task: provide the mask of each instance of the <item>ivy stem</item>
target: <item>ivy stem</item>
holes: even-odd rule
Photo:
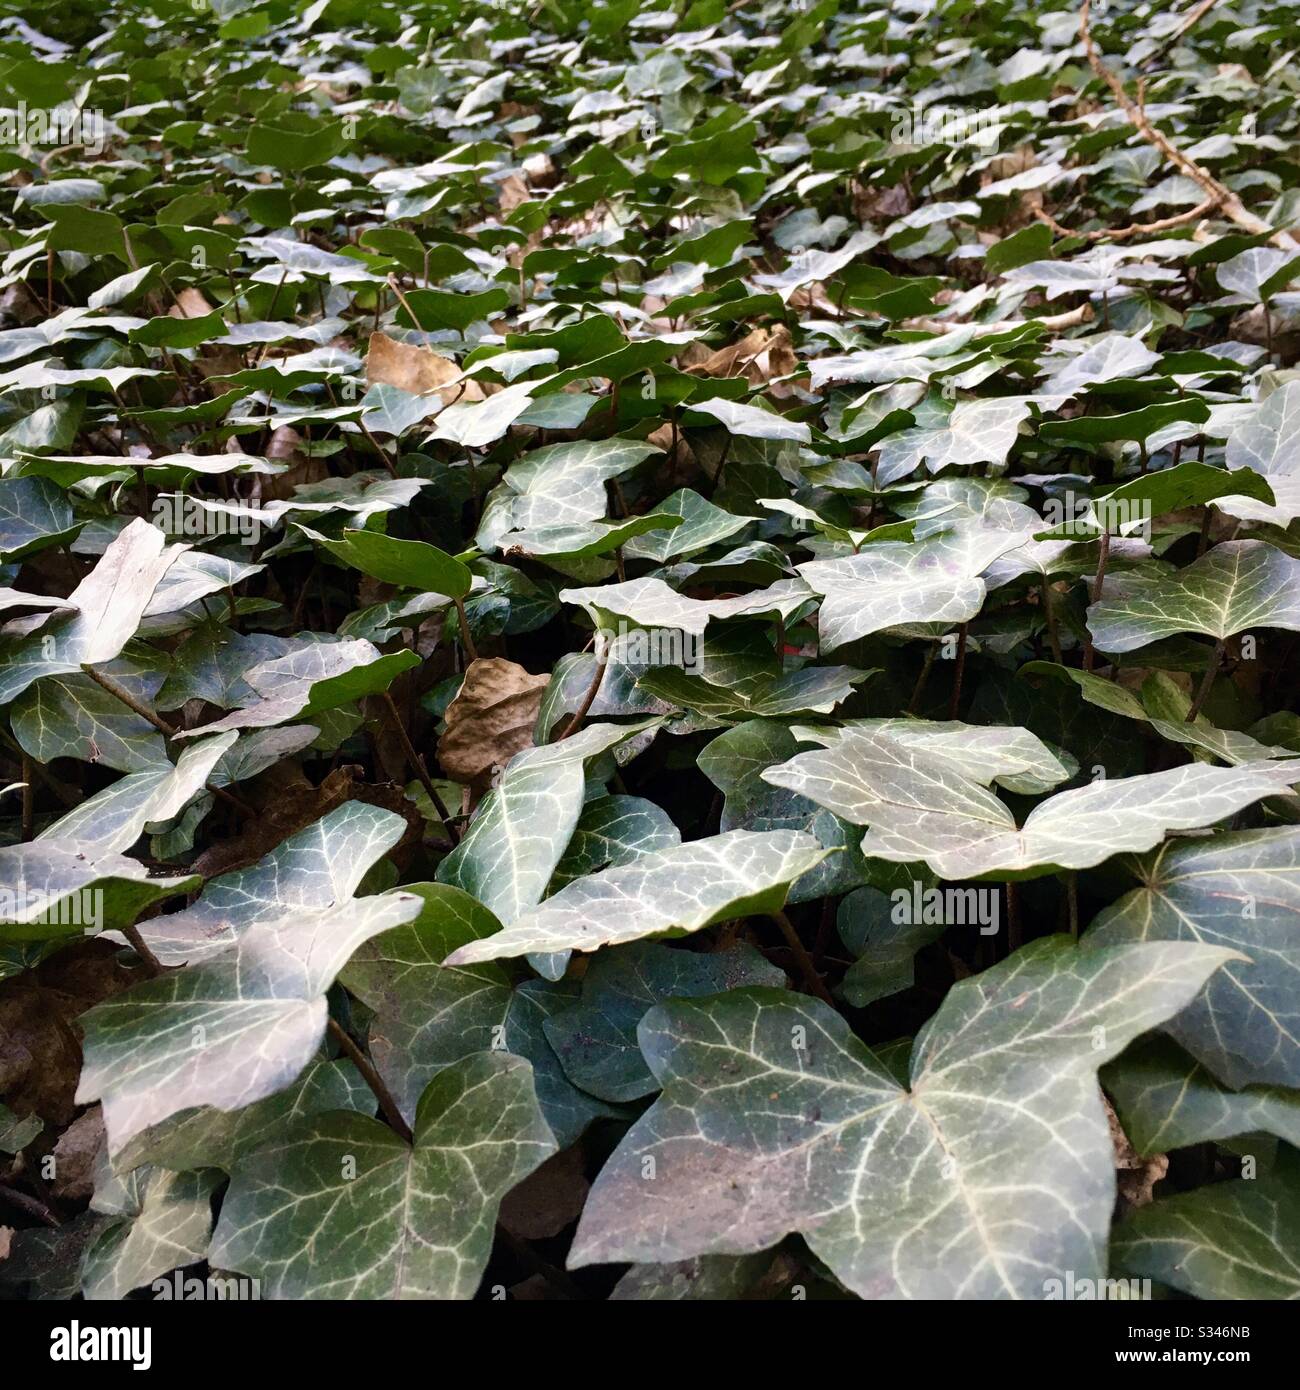
[[[1099,544],[1098,567],[1091,595],[1091,603],[1095,605],[1102,597],[1105,573],[1109,552],[1110,534],[1108,529],[1101,532]],[[1083,661],[1083,671],[1091,672],[1095,662],[1095,651],[1090,631],[1085,646]]]
[[[915,713],[932,667],[936,656],[937,644],[932,642],[927,649],[920,672],[914,686],[906,711],[910,715]]]
[[[783,910],[778,909],[769,914],[780,930],[795,959],[807,990],[835,1008],[835,1002],[791,921]]]
[[[718,463],[709,484],[706,496],[711,499],[721,481],[733,440],[733,436],[729,432],[721,450]]]
[[[450,826],[450,815],[406,729],[398,709],[389,691],[384,689],[380,694],[390,716],[391,722],[401,744],[407,761],[429,797],[449,841],[454,845],[457,839]]]
[[[83,672],[104,689],[139,716],[144,719],[170,739],[175,737],[177,730],[148,706],[139,700],[128,690],[113,678],[96,669],[91,664],[82,665]]]
[[[108,692],[170,739],[177,737],[178,730],[165,720],[147,705],[140,701],[114,679],[90,665],[82,665],[82,671]],[[224,788],[208,784],[205,789],[232,806],[247,818],[257,818],[258,812],[237,796]]]
[[[162,975],[165,971],[164,967],[144,941],[137,926],[132,925],[121,928],[123,934],[133,949],[140,958],[148,975],[155,978]]]
[[[463,600],[461,596],[455,596],[453,600],[458,615],[461,641],[465,654],[471,662],[477,660],[477,652],[469,629],[469,625]]]
[[[609,659],[603,659],[598,651],[595,655],[596,666],[593,677],[586,691],[580,707],[553,742],[558,743],[568,738],[578,730],[594,702],[602,684]]]
[[[1044,574],[1041,578],[1041,588],[1044,613],[1050,646],[1054,661],[1058,664],[1063,664],[1063,659],[1050,576]]]
[[[1219,671],[1225,650],[1225,639],[1217,639],[1204,675],[1197,690],[1191,706],[1186,716],[1186,722],[1191,723],[1196,719]]]
[[[358,419],[357,424],[363,435],[378,454],[385,468],[391,477],[395,479],[399,477],[396,465],[382,445],[378,441],[362,419]]]
[[[5,1183],[0,1183],[0,1195],[13,1206],[28,1216],[50,1227],[58,1228],[61,1224],[60,1220],[46,1204],[28,1195]]]
[[[1015,952],[1022,944],[1023,940],[1020,911],[1018,885],[1008,880],[1005,884],[1008,925],[1008,935],[1007,939],[1008,953]]]
[[[958,628],[958,639],[955,662],[954,682],[949,704],[949,720],[957,719],[962,688],[966,651],[968,625],[964,623]]]
[[[375,1096],[386,1119],[395,1132],[409,1144],[414,1144],[414,1135],[404,1119],[396,1102],[371,1061],[335,1019],[331,1017],[328,1022],[328,1030],[331,1036],[356,1067]]]
[[[21,760],[23,782],[21,820],[21,839],[25,843],[33,838],[34,828],[34,817],[33,760],[24,750]]]
[[[1079,923],[1077,881],[1077,872],[1072,870],[1065,875],[1065,881],[1070,933],[1073,939],[1077,942],[1079,934]]]

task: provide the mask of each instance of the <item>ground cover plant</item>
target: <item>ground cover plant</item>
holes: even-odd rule
[[[69,0],[0,17],[0,1207],[0,1290],[10,1299],[257,1298],[1300,1298],[1300,722],[1294,712],[1300,603],[1300,194],[1294,4],[745,0]]]

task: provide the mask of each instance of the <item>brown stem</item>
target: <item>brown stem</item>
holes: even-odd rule
[[[98,670],[93,665],[83,664],[82,671],[109,693],[169,738],[174,738],[177,730],[163,719],[153,710],[139,700],[113,678]]]
[[[711,499],[720,483],[726,465],[734,437],[728,433],[722,447],[716,469],[709,482],[706,497]]]
[[[390,274],[387,278],[387,282],[410,319],[413,329],[421,331],[420,322],[409,303],[394,276]]]
[[[954,682],[949,704],[949,719],[954,721],[957,717],[962,689],[967,641],[967,624],[963,623],[958,630],[958,641],[955,662]]]
[[[1115,241],[1162,232],[1197,220],[1215,210],[1219,205],[1218,197],[1210,197],[1191,209],[1181,213],[1147,223],[1137,223],[1118,228],[1109,228],[1079,231],[1065,227],[1042,208],[1032,208],[1033,215],[1063,237],[1075,237],[1091,241],[1110,240]]]
[[[358,419],[357,424],[364,436],[379,455],[386,469],[391,477],[395,478],[399,476],[396,466],[384,448],[379,443],[362,419]]]
[[[937,650],[937,643],[932,642],[927,649],[920,672],[914,686],[906,711],[909,715],[915,713],[935,659]]]
[[[471,662],[477,660],[477,654],[469,628],[469,625],[462,597],[456,596],[453,600],[458,615],[461,641],[465,654]]]
[[[1050,646],[1054,661],[1058,664],[1064,664],[1050,577],[1044,573],[1041,579],[1042,596],[1044,612]]]
[[[1190,723],[1195,721],[1219,671],[1225,649],[1225,639],[1218,639],[1215,644],[1210,660],[1187,715],[1186,722]]]
[[[601,687],[609,660],[598,652],[595,655],[596,669],[579,708],[554,741],[557,743],[566,739],[576,732],[592,706]]]
[[[61,1221],[47,1205],[36,1198],[19,1191],[6,1183],[0,1183],[0,1196],[26,1215],[51,1227],[60,1227]]]
[[[801,940],[793,924],[783,910],[777,909],[770,914],[778,926],[795,959],[807,990],[834,1008],[835,1003],[811,957]]]
[[[1157,148],[1180,172],[1200,185],[1226,217],[1252,234],[1266,234],[1273,244],[1287,250],[1300,249],[1300,245],[1287,231],[1274,231],[1269,225],[1245,208],[1238,197],[1204,168],[1175,146],[1166,135],[1150,122],[1142,105],[1130,98],[1122,82],[1103,63],[1090,29],[1090,0],[1083,0],[1080,12],[1080,34],[1091,67],[1110,89],[1121,109],[1142,138]]]
[[[414,1144],[413,1133],[403,1117],[395,1100],[372,1063],[346,1031],[331,1017],[327,1025],[331,1036],[356,1067],[374,1094],[385,1117],[395,1132],[409,1144]]]
[[[456,838],[450,826],[450,814],[431,779],[423,761],[409,736],[396,705],[389,691],[380,692],[407,760],[428,795],[448,839],[454,844]]]
[[[1098,567],[1091,595],[1091,603],[1096,604],[1102,597],[1105,573],[1109,552],[1110,535],[1109,530],[1103,530],[1100,537],[1099,546]],[[1093,669],[1095,658],[1095,651],[1090,631],[1085,646],[1083,662],[1084,671],[1089,672]]]
[[[23,780],[21,820],[21,839],[25,842],[33,839],[34,827],[34,816],[33,761],[25,751],[22,755],[22,776]]]
[[[144,941],[137,927],[133,925],[120,928],[123,934],[144,965],[147,974],[151,977],[157,977],[166,972],[164,967]]]

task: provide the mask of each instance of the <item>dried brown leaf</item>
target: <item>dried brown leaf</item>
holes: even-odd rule
[[[370,335],[366,361],[366,379],[371,384],[387,384],[417,396],[437,392],[445,405],[457,400],[471,402],[483,399],[482,389],[476,381],[461,379],[461,369],[457,363],[427,348],[398,342],[379,331]]]
[[[465,785],[486,781],[495,768],[503,767],[515,754],[533,745],[532,733],[549,675],[533,675],[517,664],[501,658],[479,658],[468,666],[462,688],[446,711],[447,727],[439,742],[437,758],[446,776]]]

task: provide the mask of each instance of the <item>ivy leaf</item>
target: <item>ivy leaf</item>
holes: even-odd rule
[[[810,833],[831,854],[792,884],[788,901],[797,902],[848,890],[864,880],[865,867],[857,850],[858,836],[851,827],[803,796],[772,786],[760,777],[764,769],[788,759],[800,746],[788,726],[774,720],[750,720],[737,725],[712,740],[699,756],[697,766],[725,796],[719,830],[795,830]]]
[[[1235,474],[1192,460],[1131,479],[1105,492],[1093,505],[1101,509],[1103,518],[1109,516],[1138,515],[1148,510],[1151,516],[1161,516],[1187,507],[1204,505],[1228,494],[1248,496],[1269,504],[1274,497],[1266,479],[1256,474],[1240,470]]]
[[[648,799],[621,795],[597,797],[585,804],[568,845],[552,877],[550,888],[554,892],[572,881],[606,867],[628,863],[644,855],[673,847],[681,842],[680,832],[666,811]]]
[[[533,450],[506,470],[499,485],[487,497],[476,540],[481,550],[490,551],[506,532],[596,520],[607,514],[606,482],[621,476],[658,451],[655,445],[627,439],[559,443]],[[489,406],[500,397],[490,397],[483,406]]]
[[[285,840],[254,865],[209,879],[199,899],[186,910],[152,919],[144,929],[145,942],[164,965],[196,964],[234,945],[253,928],[294,917],[302,924],[312,917],[346,910],[367,872],[403,837],[407,823],[393,812],[358,801],[349,801]]]
[[[544,526],[526,530],[508,532],[498,538],[497,545],[504,555],[538,556],[556,561],[595,557],[620,549],[627,543],[650,532],[674,529],[681,525],[681,517],[656,511],[645,515],[629,517],[618,521],[595,521]]]
[[[1066,360],[1046,381],[1045,389],[1055,394],[1073,395],[1095,384],[1140,376],[1151,370],[1160,361],[1159,354],[1149,351],[1139,339],[1116,333],[1105,336],[1089,345],[1076,355]]]
[[[690,410],[710,416],[723,425],[731,434],[745,437],[772,440],[785,440],[810,444],[812,436],[808,425],[787,418],[775,412],[722,398],[704,400],[691,400]]]
[[[452,952],[445,963],[459,965],[528,954],[594,949],[657,935],[689,933],[726,918],[772,911],[782,907],[792,882],[823,859],[826,853],[810,835],[787,831],[760,832],[736,831],[676,846],[574,882],[531,911],[525,912],[493,937],[469,943]]]
[[[8,564],[51,546],[69,543],[81,528],[75,520],[72,507],[62,491],[44,479],[31,477],[0,478],[0,563]]]
[[[1088,939],[1103,944],[1137,941],[1186,940],[1216,942],[1241,953],[1167,1028],[1175,1039],[1225,1083],[1236,1089],[1256,1083],[1300,1087],[1300,947],[1293,928],[1300,902],[1296,879],[1300,856],[1300,830],[1282,827],[1267,830],[1240,832],[1166,846],[1138,866],[1143,885],[1100,913],[1088,931]]]
[[[87,675],[80,673],[47,677],[37,681],[15,700],[10,715],[13,735],[30,756],[46,764],[58,757],[74,757],[129,773],[161,769],[168,761],[164,738],[154,726]],[[144,704],[152,705],[166,678],[157,667],[126,653],[98,668]]]
[[[665,1262],[705,1254],[754,1252],[797,1230],[842,1283],[864,1298],[1042,1298],[1047,1277],[1072,1269],[1076,1278],[1102,1275],[1114,1190],[1112,1147],[1096,1081],[1097,1067],[1186,1002],[1230,953],[1186,944],[1089,950],[1057,936],[1034,942],[979,976],[956,984],[913,1047],[910,1088],[902,1087],[838,1014],[819,1002],[757,988],[656,1008],[640,1024],[639,1043],[665,1094],[626,1136],[593,1187],[569,1258],[570,1267],[618,1260]]]
[[[1221,640],[1254,627],[1300,630],[1300,562],[1262,541],[1231,541],[1218,545],[1185,568],[1113,598],[1105,598],[1089,607],[1086,619],[1096,647],[1108,653],[1124,653],[1181,633],[1201,633]]]
[[[1220,502],[1221,509],[1233,516],[1287,526],[1300,512],[1300,383],[1287,382],[1260,403],[1252,406],[1246,418],[1238,423],[1228,437],[1225,456],[1228,469],[1241,477],[1249,477],[1251,471],[1264,477],[1272,487],[1273,506],[1258,500],[1247,489]]]
[[[1300,1273],[1291,1254],[1300,1246],[1300,1200],[1293,1176],[1277,1175],[1270,1179],[1229,1181],[1160,1200],[1138,1210],[1116,1228],[1112,1251],[1116,1267],[1133,1277],[1151,1278],[1200,1299],[1300,1299]]]
[[[88,1300],[118,1300],[180,1266],[196,1263],[206,1257],[212,1226],[212,1196],[223,1179],[219,1172],[173,1172],[163,1169],[148,1169],[131,1181],[111,1184],[117,1200],[106,1201],[98,1189],[91,1208],[116,1217],[87,1246],[82,1269],[82,1294]]]
[[[118,853],[132,846],[150,823],[163,823],[179,815],[192,798],[204,789],[219,759],[235,744],[238,734],[229,733],[191,744],[182,752],[175,767],[168,765],[126,776],[82,803],[42,832],[38,839],[77,845],[80,851],[98,856]]]
[[[521,983],[494,962],[459,969],[439,964],[457,946],[498,932],[502,926],[494,915],[462,890],[439,884],[423,884],[410,890],[423,902],[418,917],[365,943],[344,969],[341,981],[375,1012],[369,1039],[372,1058],[405,1117],[411,1121],[424,1088],[436,1073],[474,1052],[507,1051],[530,1061],[541,1111],[562,1148],[576,1140],[594,1118],[615,1113],[567,1079],[543,1031],[549,1014],[572,1005],[566,986],[556,991],[544,982]]]
[[[185,547],[166,545],[162,531],[137,517],[111,542],[93,570],[70,594],[66,603],[76,612],[68,618],[54,618],[36,634],[0,637],[0,703],[9,703],[41,677],[79,672],[84,665],[97,665],[114,659],[134,635],[159,583]]]
[[[86,853],[79,844],[43,840],[0,847],[0,938],[9,941],[43,941],[94,930],[116,930],[133,924],[146,907],[196,888],[201,880],[190,874],[154,878],[139,861],[117,853]]]
[[[263,1296],[275,1299],[467,1299],[473,1296],[490,1253],[497,1208],[507,1192],[557,1150],[536,1103],[529,1063],[504,1054],[478,1053],[444,1069],[428,1084],[417,1109],[413,1148],[381,1123],[356,1114],[338,1113],[301,1119],[237,1166],[209,1252],[210,1263],[260,1279]]]
[[[691,554],[732,537],[756,520],[752,517],[734,514],[715,505],[690,489],[682,489],[657,504],[655,510],[658,515],[676,515],[682,519],[680,526],[666,531],[657,531],[633,538],[624,549],[625,557],[652,560],[662,564],[676,557]]]
[[[465,837],[438,867],[437,881],[453,885],[479,899],[499,919],[509,925],[541,901],[581,815],[585,792],[585,763],[619,745],[638,730],[631,725],[592,725],[557,743],[524,751],[510,760],[496,787],[486,796]]]
[[[1264,797],[1283,794],[1300,775],[1300,767],[1252,764],[1235,769],[1194,764],[1143,776],[1102,781],[1054,795],[1034,808],[1019,829],[1008,807],[979,782],[957,771],[949,761],[879,735],[840,739],[824,750],[801,754],[761,775],[766,781],[798,792],[853,823],[872,827],[862,843],[863,855],[899,862],[924,861],[943,879],[954,880],[981,876],[1032,877],[1064,868],[1087,868],[1123,851],[1151,849],[1171,830],[1209,826]]]
[[[339,539],[331,539],[299,524],[298,528],[310,539],[350,566],[387,583],[446,595],[451,598],[463,597],[472,588],[473,576],[469,569],[453,557],[426,542],[401,540],[376,531],[345,529]]]
[[[796,567],[804,580],[823,597],[819,619],[820,649],[830,650],[882,630],[917,623],[964,623],[978,615],[987,591],[979,575],[1001,556],[1028,541],[1029,533],[966,529],[915,543],[883,542],[847,558],[809,562]]]
[[[1252,247],[1218,264],[1215,269],[1215,276],[1221,288],[1233,295],[1236,302],[1262,304],[1267,300],[1271,292],[1284,287],[1297,271],[1296,254],[1269,247]]]
[[[843,943],[856,958],[846,972],[841,987],[845,1000],[858,1009],[910,987],[914,983],[913,961],[918,949],[938,939],[948,927],[944,920],[928,921],[924,912],[908,911],[897,922],[892,896],[871,885],[858,888],[841,900],[837,914],[837,929]]]
[[[1028,401],[1024,396],[965,401],[957,404],[942,423],[908,429],[884,441],[880,448],[877,482],[882,486],[910,476],[924,463],[930,473],[937,473],[949,465],[1004,464],[1030,411]]]
[[[1228,1139],[1253,1132],[1271,1132],[1295,1145],[1300,1144],[1300,1093],[1290,1089],[1259,1085],[1233,1090],[1219,1083],[1210,1072],[1169,1039],[1154,1035],[1139,1041],[1102,1071],[1102,1082],[1113,1101],[1127,1136],[1140,1154],[1155,1154],[1212,1140]]]
[[[671,666],[652,667],[637,679],[637,687],[661,700],[710,717],[745,719],[752,717],[768,718],[807,713],[828,714],[854,693],[854,686],[871,674],[846,667],[808,667],[759,680],[745,679],[734,684],[716,684]]]
[[[1010,792],[1033,795],[1045,792],[1076,775],[1078,764],[1069,754],[1049,746],[1027,728],[973,725],[961,722],[896,718],[847,720],[842,726],[792,726],[792,732],[802,741],[818,743],[830,749],[842,742],[849,751],[856,741],[883,738],[940,760],[953,770],[985,786],[995,782]]]
[[[292,1085],[258,1102],[229,1112],[206,1106],[183,1111],[136,1135],[116,1156],[115,1168],[123,1173],[147,1164],[180,1172],[202,1168],[230,1171],[239,1159],[277,1136],[288,1123],[321,1112],[347,1110],[373,1114],[376,1103],[372,1092],[349,1061],[337,1060],[311,1063]]]
[[[311,1060],[324,1038],[327,1020],[326,991],[353,952],[370,937],[416,915],[422,904],[413,894],[391,893],[344,902],[333,909],[303,913],[288,908],[283,916],[248,928],[233,947],[198,964],[159,976],[93,1008],[83,1016],[85,1060],[77,1093],[78,1104],[101,1099],[111,1154],[116,1154],[136,1135],[179,1112],[203,1105],[229,1111],[253,1104],[291,1084]]]
[[[223,718],[193,729],[178,731],[177,739],[249,728],[262,728],[314,717],[386,690],[401,673],[421,663],[417,653],[407,650],[384,654],[362,638],[327,642],[312,642],[285,655],[261,662],[244,673],[244,679],[259,698]]]
[[[711,620],[778,615],[786,619],[815,596],[809,588],[798,580],[782,580],[769,588],[733,598],[710,600],[692,598],[678,593],[660,578],[648,577],[594,587],[561,590],[560,600],[585,607],[597,626],[615,627],[619,619],[647,629],[676,629],[697,635],[702,634]]]
[[[658,1088],[637,1043],[637,1026],[650,1008],[671,999],[715,994],[732,988],[761,985],[779,987],[786,983],[783,972],[766,962],[754,948],[742,945],[723,952],[706,954],[674,949],[651,942],[640,942],[598,953],[583,978],[581,1003],[558,1012],[545,1023],[545,1033],[571,1081],[583,1090],[611,1102],[629,1102],[653,1093]]]

